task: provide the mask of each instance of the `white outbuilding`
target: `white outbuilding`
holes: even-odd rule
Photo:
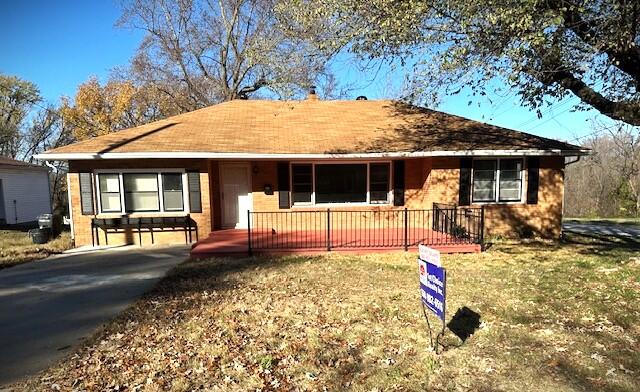
[[[15,225],[26,224],[37,221],[38,214],[51,213],[51,205],[49,175],[49,168],[32,164],[0,156],[0,225]]]

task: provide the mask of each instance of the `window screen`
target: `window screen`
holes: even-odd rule
[[[499,196],[499,201],[519,201],[521,198],[521,186],[522,164],[522,160],[518,159],[501,159],[500,162]]]
[[[482,202],[495,201],[496,176],[497,160],[475,160],[473,163],[473,202]]]
[[[150,212],[159,210],[158,177],[156,173],[134,173],[130,174],[123,174],[124,189],[125,197],[125,204],[127,212],[138,212],[145,211]]]
[[[315,181],[316,203],[343,203],[366,202],[367,198],[367,164],[322,164],[315,167]]]
[[[121,212],[121,204],[120,189],[119,174],[98,174],[99,182],[100,194],[101,212]]]
[[[370,166],[370,203],[387,203],[389,194],[389,182],[390,165],[387,163],[371,163]]]
[[[162,173],[163,202],[165,211],[183,211],[184,208],[183,203],[183,194],[182,173]]]
[[[292,199],[293,203],[311,203],[312,189],[312,164],[292,164]]]

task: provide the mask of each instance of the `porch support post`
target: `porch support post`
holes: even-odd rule
[[[252,257],[252,248],[251,229],[251,214],[250,210],[247,210],[247,231],[248,251],[248,255]]]

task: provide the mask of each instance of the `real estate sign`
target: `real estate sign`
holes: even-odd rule
[[[425,306],[439,318],[444,322],[445,321],[446,297],[446,272],[441,264],[439,251],[420,244],[418,262],[419,266],[421,299]]]

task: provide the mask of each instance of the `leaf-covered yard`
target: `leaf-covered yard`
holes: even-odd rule
[[[69,233],[63,233],[58,237],[51,241],[45,244],[34,244],[29,236],[27,232],[16,230],[0,230],[0,269],[35,260],[42,259],[52,254],[59,253],[72,247],[72,242]]]
[[[463,305],[481,314],[481,328],[460,347],[451,347],[440,356],[430,349],[428,332],[419,301],[415,253],[376,254],[361,256],[333,254],[301,257],[192,260],[181,265],[149,295],[98,334],[95,339],[64,362],[16,387],[28,390],[175,390],[358,390],[456,391],[460,390],[555,391],[578,390],[635,391],[640,390],[640,255],[636,249],[590,245],[527,244],[499,244],[482,254],[443,256],[443,261],[448,268],[449,317]],[[456,344],[456,338],[449,333],[445,341]]]

